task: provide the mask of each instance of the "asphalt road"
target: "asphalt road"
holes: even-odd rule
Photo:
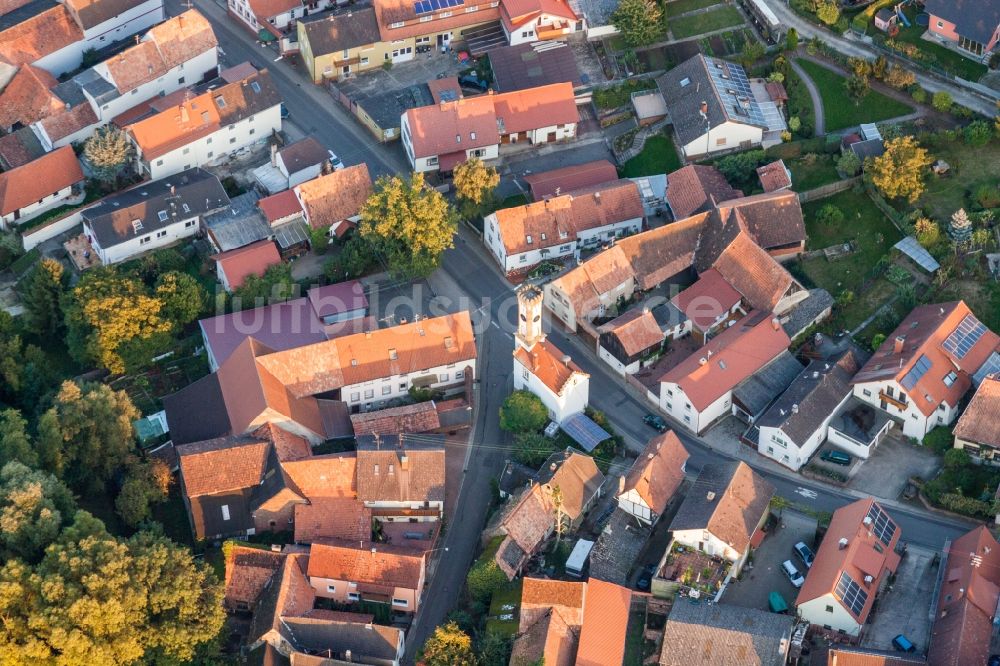
[[[456,604],[469,566],[475,554],[490,498],[490,480],[497,477],[507,456],[507,441],[499,427],[498,407],[509,392],[516,306],[512,288],[484,258],[479,239],[465,227],[456,238],[456,248],[446,253],[442,271],[474,301],[474,319],[482,323],[480,329],[478,412],[467,468],[454,520],[446,528],[438,569],[424,595],[423,605],[407,637],[406,663],[412,663],[417,650],[434,628]],[[367,163],[373,176],[410,171],[398,144],[381,145],[324,91],[309,82],[301,71],[286,61],[274,62],[275,52],[257,45],[253,36],[227,15],[224,9],[211,0],[195,0],[194,4],[211,21],[223,53],[222,63],[227,67],[248,60],[259,67],[267,67],[290,112],[292,125],[304,132],[314,135],[348,164]],[[603,365],[578,352],[576,339],[571,341],[559,331],[550,331],[549,337],[591,375],[590,399],[593,406],[609,415],[616,428],[636,448],[653,433],[640,421],[649,408],[621,388],[620,380]],[[778,494],[816,511],[831,511],[856,499],[854,495],[786,473],[754,466],[776,486]],[[969,529],[966,524],[895,506],[890,510],[901,526],[906,540],[919,545],[939,548],[946,538],[953,538]],[[687,469],[695,475],[707,461],[730,458],[677,428],[678,433],[691,454]],[[167,0],[168,13],[174,16],[185,9],[178,0]]]

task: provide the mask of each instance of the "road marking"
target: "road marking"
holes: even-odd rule
[[[495,320],[491,322],[491,325],[497,328],[497,329],[501,329],[500,328],[497,322]]]
[[[801,487],[797,487],[794,493],[802,495],[805,499],[815,499],[819,496],[817,492],[806,488]]]

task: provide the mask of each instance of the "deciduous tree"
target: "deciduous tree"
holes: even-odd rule
[[[132,145],[123,131],[111,124],[98,128],[84,144],[84,155],[98,177],[106,183],[113,183],[121,169],[127,164],[132,155]]]
[[[415,172],[408,180],[397,176],[379,178],[374,191],[362,208],[358,232],[385,262],[392,274],[403,277],[420,277],[428,275],[439,266],[442,253],[453,246],[453,238],[456,228],[456,215],[441,193],[425,185],[423,175]]]
[[[840,17],[840,6],[833,0],[820,0],[816,6],[816,14],[819,19],[828,26],[836,24]]]
[[[267,268],[262,276],[252,275],[247,276],[242,285],[234,292],[234,304],[238,305],[237,309],[254,308],[261,304],[286,301],[296,294],[296,285],[291,273],[291,264],[282,263],[273,265]]]
[[[926,171],[932,160],[926,149],[922,148],[911,135],[885,141],[885,153],[872,161],[871,176],[873,185],[887,198],[905,197],[911,203],[915,202],[923,192]]]
[[[844,82],[845,90],[848,96],[854,101],[855,105],[859,105],[864,98],[870,91],[870,86],[868,78],[856,75],[853,75]]]
[[[175,332],[179,332],[185,326],[195,320],[204,309],[207,295],[204,289],[195,278],[186,273],[171,271],[160,276],[155,286],[154,295],[161,303],[161,317],[173,325]]]
[[[17,557],[29,562],[39,561],[45,548],[56,539],[61,530],[72,520],[76,507],[69,489],[52,475],[38,470],[33,470],[19,462],[9,462],[0,469],[0,545],[5,559]]]
[[[557,450],[553,439],[536,432],[526,432],[517,434],[513,454],[515,461],[533,468],[537,468],[553,453]]]
[[[60,300],[65,289],[66,277],[62,263],[49,258],[43,258],[33,270],[26,282],[22,299],[25,309],[25,319],[29,328],[41,335],[55,335],[64,323],[60,304]]]
[[[127,457],[134,449],[134,437],[133,424],[141,415],[124,391],[115,391],[104,384],[65,381],[55,397],[52,405],[39,420],[38,447],[42,464],[73,488],[79,489],[100,490],[127,461]]]
[[[795,28],[793,27],[787,30],[785,42],[785,51],[794,51],[797,49],[799,41],[798,34]]]
[[[515,391],[506,398],[500,410],[500,427],[506,431],[518,433],[525,432],[538,432],[545,426],[548,420],[548,412],[541,400],[531,392],[524,390]]]
[[[163,461],[155,460],[145,462],[137,460],[128,465],[123,483],[115,502],[116,511],[127,526],[136,527],[150,518],[152,506],[166,499],[170,480],[170,473]]]
[[[10,408],[0,411],[0,466],[5,465],[10,462],[15,461],[30,466],[37,466],[38,458],[27,432],[27,422],[18,410]]]
[[[940,91],[934,93],[932,97],[932,106],[937,110],[943,112],[949,112],[953,104],[952,96],[947,91]]]
[[[437,628],[421,649],[418,661],[427,666],[475,666],[476,659],[472,649],[471,638],[459,628],[455,622],[450,622]]]
[[[629,46],[636,47],[651,43],[664,32],[663,13],[658,3],[654,0],[621,0],[610,18],[612,23],[619,31]]]
[[[486,166],[479,158],[472,158],[457,166],[454,171],[453,179],[457,197],[462,201],[477,207],[491,199],[500,181],[499,173],[495,168]]]
[[[750,38],[745,44],[743,49],[738,56],[740,63],[747,69],[764,56],[766,50],[763,44],[754,38]]]

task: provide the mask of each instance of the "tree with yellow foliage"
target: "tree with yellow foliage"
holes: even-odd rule
[[[455,167],[453,179],[460,210],[464,218],[469,219],[481,215],[484,208],[492,202],[494,197],[494,192],[500,181],[500,175],[494,167],[487,167],[479,158],[473,158]]]
[[[869,171],[873,184],[887,198],[905,197],[910,203],[915,202],[924,191],[924,180],[927,169],[933,160],[926,150],[918,144],[914,136],[904,136],[885,141],[885,154],[873,159]]]
[[[469,635],[462,631],[455,622],[450,622],[437,628],[421,649],[418,661],[426,666],[475,666],[476,661]]]
[[[379,178],[374,191],[362,208],[358,232],[380,258],[385,261],[390,272],[399,277],[425,277],[439,266],[443,252],[453,246],[453,238],[457,225],[456,214],[440,192],[426,185],[422,174],[414,173],[408,180],[397,176]]]

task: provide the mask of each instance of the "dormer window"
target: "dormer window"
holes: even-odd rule
[[[220,108],[224,108],[226,107],[226,103],[225,98],[221,96],[217,96],[215,99],[216,104]]]
[[[690,78],[686,77],[680,81],[680,86],[683,87],[689,86],[691,82]]]
[[[387,470],[388,475],[393,475],[394,473],[394,464],[390,463]]]
[[[387,351],[389,351],[389,356],[390,360],[397,360],[398,358],[397,351],[395,348],[391,348]]]
[[[137,219],[132,221],[133,231],[137,232],[143,229],[142,221]]]
[[[462,135],[458,134],[456,136],[456,143],[460,143],[461,141],[461,136]]]
[[[475,140],[476,138],[476,132],[472,131],[474,132],[470,132],[470,138],[471,140]]]
[[[256,93],[260,93],[261,92],[261,88],[258,81],[252,81],[250,84],[251,89]]]
[[[530,245],[531,244],[533,243],[533,239],[531,235],[526,235],[526,243]]]
[[[351,359],[351,365],[352,367],[356,367],[358,364],[358,363],[357,359]]]

